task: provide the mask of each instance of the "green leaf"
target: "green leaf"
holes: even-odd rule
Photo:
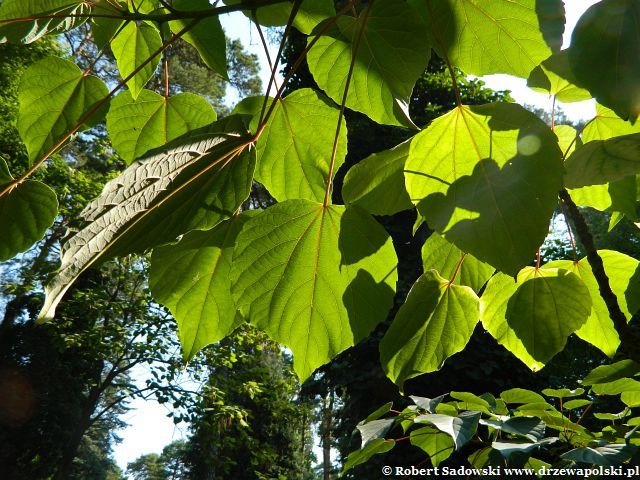
[[[640,173],[640,133],[636,133],[606,140],[594,140],[577,149],[565,162],[566,173],[565,178],[565,185],[569,188],[577,188],[589,185],[603,184],[621,179],[629,175],[634,175]]]
[[[562,268],[571,271],[580,277],[589,291],[592,301],[591,313],[586,323],[574,333],[582,339],[594,345],[609,357],[613,357],[620,343],[618,335],[610,318],[608,309],[600,294],[599,287],[586,257],[577,263],[569,261],[553,261],[542,268]],[[628,319],[640,308],[640,304],[637,299],[640,295],[640,262],[620,252],[609,250],[599,250],[599,254],[602,258],[605,270],[610,280],[610,285],[617,298],[622,311]],[[631,302],[629,307],[627,299]]]
[[[347,458],[342,471],[341,476],[356,466],[367,462],[372,457],[377,454],[385,453],[391,450],[395,445],[394,440],[375,439],[359,450],[350,453]]]
[[[479,420],[481,416],[481,412],[466,411],[460,413],[457,417],[439,414],[433,414],[421,415],[415,419],[415,423],[428,423],[433,425],[439,430],[452,438],[455,445],[456,451],[468,443],[476,432]]]
[[[394,424],[396,420],[393,418],[387,419],[374,420],[360,424],[356,428],[360,433],[362,440],[362,447],[365,447],[367,444],[376,439],[383,438]]]
[[[624,410],[616,414],[610,413],[593,413],[594,417],[600,420],[613,421],[620,420],[625,418],[631,415],[630,409],[626,408]],[[628,393],[638,393],[636,392],[625,392]]]
[[[324,20],[335,15],[334,1],[330,0],[302,0],[302,1],[292,24],[302,33],[309,35],[316,26]],[[261,7],[256,10],[256,17],[259,24],[270,27],[286,25],[290,16],[292,9],[292,1]],[[227,0],[225,3],[230,5],[233,4],[244,3],[240,0]],[[252,13],[248,11],[243,11],[244,14],[253,19]]]
[[[497,73],[504,73],[526,78],[533,69],[552,54],[543,36],[537,11],[537,0],[409,0],[411,4],[425,17],[432,37],[431,42],[440,57],[449,59],[452,64],[467,73],[480,76]]]
[[[516,104],[494,103],[477,107],[462,106],[433,121],[430,126],[414,137],[405,169],[406,185],[411,198],[430,226],[459,248],[507,273],[515,275],[518,270],[531,262],[537,249],[547,235],[551,216],[557,205],[557,193],[562,186],[563,167],[557,139],[548,127],[534,115]]]
[[[592,391],[598,395],[618,395],[627,392],[640,392],[640,382],[631,378],[621,378],[609,382],[596,384],[592,385]]]
[[[525,452],[529,452],[532,450],[541,446],[556,442],[559,439],[555,437],[550,437],[533,443],[524,441],[495,441],[491,444],[492,448],[498,451],[505,459],[509,459],[513,453]]]
[[[576,129],[568,125],[556,125],[553,131],[558,138],[558,143],[564,158],[567,158],[577,148],[583,145]]]
[[[569,64],[568,50],[564,50],[554,54],[545,60],[531,72],[527,81],[527,86],[535,91],[555,96],[558,101],[568,103],[582,101],[591,99],[591,95],[589,91],[576,86],[577,81]]]
[[[14,257],[18,253],[26,251],[36,242],[42,238],[46,231],[53,223],[58,211],[58,203],[55,191],[39,181],[27,180],[17,185],[0,197],[0,229],[3,233],[0,237],[0,262]],[[0,191],[4,189],[13,179],[9,172],[6,162],[0,157]]]
[[[363,339],[380,322],[385,319],[393,303],[397,261],[390,237],[378,223],[365,212],[356,207],[328,206],[305,200],[290,200],[270,207],[248,222],[238,237],[231,273],[233,294],[239,308],[252,324],[265,331],[276,341],[289,347],[293,353],[295,370],[301,381],[306,380],[316,368],[326,363],[339,353]]]
[[[86,17],[71,17],[67,15],[85,15],[91,13],[91,5],[81,0],[4,0],[0,6],[0,20],[20,19],[56,15],[62,18],[38,18],[34,20],[9,23],[0,26],[0,44],[7,42],[28,44],[36,41],[46,34],[59,34],[77,27],[86,21]]]
[[[564,269],[539,269],[527,267],[518,274],[517,283],[511,278],[502,274],[495,275],[489,282],[480,302],[480,317],[484,326],[499,343],[504,346],[534,371],[538,370],[557,353],[564,348],[568,336],[585,323],[591,311],[591,297],[587,288],[578,276]]]
[[[226,49],[226,38],[218,17],[216,16],[209,16],[200,21],[181,37],[196,49],[204,63],[215,72],[222,76],[226,80],[228,80]],[[202,11],[213,8],[208,0],[173,0],[172,7],[179,11]],[[169,22],[170,29],[175,35],[192,23],[192,19],[183,19]]]
[[[405,188],[404,170],[405,162],[409,152],[410,139],[391,149],[372,154],[349,169],[345,177],[342,189],[342,197],[347,204],[355,204],[375,215],[391,215],[414,207]]]
[[[462,408],[466,410],[479,410],[489,412],[491,408],[488,402],[482,398],[476,395],[469,392],[461,392],[451,391],[450,396],[455,399],[460,401],[459,404],[462,404]]]
[[[640,391],[631,391],[629,392],[622,392],[620,398],[623,403],[627,406],[631,408],[640,407]]]
[[[422,275],[414,285],[409,293],[406,301],[400,308],[392,324],[380,343],[380,361],[388,377],[401,388],[406,380],[427,373],[439,370],[447,358],[458,352],[462,351],[468,342],[478,321],[479,307],[479,300],[471,288],[451,284],[432,269]]]
[[[607,140],[614,137],[636,133],[640,133],[640,121],[633,124],[618,117],[613,110],[596,103],[596,116],[583,128],[582,139],[584,143],[590,142],[596,140]]]
[[[410,440],[411,444],[421,449],[428,455],[432,465],[436,467],[443,461],[450,457],[455,449],[455,445],[452,438],[449,434],[444,433],[433,427],[427,426],[412,431],[410,435]]]
[[[519,404],[540,403],[544,403],[545,399],[539,394],[535,392],[526,389],[518,388],[514,388],[501,392],[500,397],[505,403],[510,404]]]
[[[311,89],[298,89],[278,102],[257,143],[257,158],[256,179],[264,184],[274,198],[280,201],[297,198],[301,198],[323,202],[329,173],[333,142],[340,111],[323,95]],[[347,131],[346,124],[343,120],[339,134],[334,172],[343,164],[347,151]],[[251,123],[252,130],[256,130],[260,115],[255,114]]]
[[[566,402],[564,402],[563,407],[566,410],[571,410],[584,407],[593,403],[592,401],[584,399],[576,399],[574,400],[570,400]]]
[[[638,195],[637,180],[637,175],[630,175],[619,180],[612,182],[599,185],[593,185],[569,190],[572,199],[578,206],[588,206],[601,211],[614,212],[622,212],[631,219],[636,219],[636,200]]]
[[[610,466],[618,466],[631,458],[637,450],[635,446],[623,444],[611,444],[604,446],[591,448],[589,447],[577,448],[561,455],[562,459],[595,465]]]
[[[138,70],[136,74],[126,83],[134,100],[153,75],[160,62],[160,55],[156,55],[151,61],[142,66],[149,58],[154,53],[162,47],[162,41],[159,32],[155,27],[145,23],[129,22],[112,41],[111,46],[121,77],[125,79]]]
[[[602,383],[608,383],[623,378],[637,375],[640,371],[640,365],[632,360],[627,359],[608,365],[599,366],[590,371],[588,375],[583,379],[583,384],[589,386]]]
[[[93,40],[99,50],[106,47],[125,21],[112,18],[102,17],[97,16],[91,18],[91,32]],[[93,9],[92,13],[98,15],[118,15],[123,11],[127,10],[127,6],[119,1],[111,2],[104,0],[94,0],[95,5]],[[118,5],[120,9],[114,7],[113,3]]]
[[[216,115],[211,105],[202,97],[189,93],[181,93],[175,96],[167,98],[148,90],[142,90],[137,98],[133,99],[130,91],[124,91],[112,100],[111,105],[107,118],[107,129],[113,146],[124,160],[129,163],[155,148],[160,147],[173,140],[191,131],[209,124],[216,120]]]
[[[82,71],[71,61],[55,57],[47,57],[31,65],[22,76],[19,88],[19,99],[20,105],[17,126],[21,137],[26,145],[31,163],[37,160],[50,149],[82,119],[96,108],[98,102],[103,101],[108,94],[108,90],[105,84],[95,76],[84,76]],[[105,110],[101,108],[84,120],[81,130],[89,128],[101,120]]]
[[[46,288],[47,297],[40,315],[41,321],[54,317],[55,308],[70,285],[85,269],[108,258],[146,250],[160,244],[172,242],[180,235],[190,231],[210,229],[233,214],[247,197],[250,191],[255,161],[253,151],[247,152],[251,140],[241,121],[233,116],[179,138],[156,153],[152,152],[127,168],[123,173],[106,184],[100,197],[89,204],[81,214],[87,225],[68,239],[62,246],[62,263],[59,271]]]
[[[590,7],[582,16],[573,31],[569,53],[570,64],[577,79],[583,87],[587,88],[599,102],[615,111],[621,118],[634,120],[640,113],[640,61],[640,4],[635,0],[603,0]]]
[[[236,308],[231,295],[231,284],[229,276],[236,237],[249,216],[245,214],[224,221],[209,231],[194,231],[187,234],[176,244],[163,246],[154,249],[151,259],[149,285],[154,298],[168,308],[178,323],[178,335],[182,346],[183,358],[186,362],[190,361],[200,349],[227,336],[243,321]]]
[[[582,395],[586,391],[582,388],[578,388],[573,390],[565,388],[559,389],[552,389],[549,388],[541,390],[543,394],[549,397],[564,399],[565,398],[570,398]]]
[[[391,409],[393,405],[393,402],[388,402],[380,407],[369,415],[362,423],[365,424],[371,421],[380,419],[380,418],[388,413]]]
[[[442,277],[447,278],[452,277],[464,253],[454,245],[435,232],[425,242],[422,249],[422,256],[424,272],[433,269],[438,271]],[[474,291],[478,292],[496,270],[491,266],[478,260],[471,255],[467,254],[464,259],[456,276],[455,282],[465,286],[471,287]]]
[[[336,26],[318,40],[308,53],[307,58],[309,68],[317,84],[337,103],[341,103],[353,54],[356,58],[346,103],[347,108],[363,113],[378,123],[416,128],[409,116],[408,108],[414,84],[423,72],[429,60],[430,50],[425,37],[425,24],[403,0],[386,0],[376,2],[366,7],[357,18],[346,16],[339,17]],[[362,29],[360,42],[357,37]]]

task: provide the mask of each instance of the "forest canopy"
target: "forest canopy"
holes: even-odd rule
[[[561,49],[565,22],[564,2],[557,0],[257,0],[214,2],[203,0],[3,0],[0,4],[0,43],[45,45],[51,38],[85,30],[94,55],[79,61],[72,41],[29,64],[18,81],[16,127],[25,150],[20,158],[0,151],[0,261],[18,261],[46,238],[60,247],[59,264],[41,275],[43,293],[30,306],[43,328],[64,318],[74,290],[120,259],[144,278],[136,291],[174,318],[185,364],[251,326],[293,355],[293,369],[304,391],[345,389],[355,398],[359,371],[383,372],[391,402],[357,419],[361,443],[345,461],[343,473],[409,441],[434,467],[447,460],[480,468],[487,466],[617,465],[637,463],[640,356],[637,316],[640,306],[637,203],[640,162],[640,3],[636,0],[601,0],[579,19],[567,48]],[[119,162],[73,210],[66,207],[73,175],[53,190],[43,175],[61,161],[75,168],[71,152],[98,137]],[[265,29],[275,27],[281,41],[276,56],[268,58],[271,75],[264,93],[242,76],[241,47],[227,40],[219,16],[240,10],[252,21],[268,54]],[[564,381],[530,390],[493,379],[469,360],[479,345],[517,371],[545,373],[560,356],[580,365]],[[501,92],[488,92],[472,77],[496,73],[524,78],[532,89],[549,94],[549,124]],[[437,396],[415,395],[420,380],[458,363],[481,380],[470,392],[455,391],[454,380]],[[557,124],[556,103],[592,99],[598,103],[596,116],[580,126]],[[551,220],[561,217],[569,247],[550,255]],[[243,96],[231,111],[211,93],[228,81]],[[363,359],[349,383],[335,371],[355,358]],[[632,232],[615,246],[602,236],[623,230]],[[45,236],[62,217],[65,232]],[[188,91],[195,84],[207,86],[210,96]]]

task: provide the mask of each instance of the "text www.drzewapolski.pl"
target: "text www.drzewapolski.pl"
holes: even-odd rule
[[[595,475],[623,477],[629,478],[640,477],[640,467],[605,467],[601,466],[592,468],[555,468],[544,466],[536,469],[528,468],[506,468],[489,466],[484,468],[477,468],[459,467],[455,468],[445,467],[421,468],[413,466],[409,467],[396,467],[386,466],[381,469],[384,476],[408,476],[430,478],[428,477],[455,476],[499,476],[503,478],[529,476],[535,475],[540,476],[561,477],[566,476],[587,478]]]

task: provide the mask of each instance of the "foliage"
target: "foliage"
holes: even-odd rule
[[[109,136],[133,163],[79,214],[78,229],[63,241],[61,267],[49,282],[40,321],[51,320],[66,291],[88,269],[111,258],[156,248],[191,248],[193,235],[214,236],[239,212],[256,179],[280,202],[250,217],[239,231],[224,268],[185,270],[179,280],[207,275],[210,285],[225,289],[216,314],[180,316],[185,357],[231,331],[238,315],[293,351],[293,367],[302,382],[340,353],[369,336],[391,311],[400,265],[391,237],[372,215],[410,209],[452,247],[426,251],[427,263],[439,266],[440,272],[428,270],[414,285],[380,345],[380,364],[396,383],[439,368],[470,342],[477,323],[534,372],[562,352],[573,332],[607,353],[640,362],[639,337],[629,320],[640,306],[630,300],[640,281],[637,268],[624,280],[596,244],[578,205],[609,211],[614,227],[624,216],[636,223],[639,124],[637,0],[604,0],[591,7],[578,22],[569,49],[558,51],[565,18],[561,1],[382,0],[340,2],[336,11],[329,2],[242,1],[211,5],[186,1],[100,2],[33,0],[23,4],[7,0],[0,5],[0,38],[28,44],[49,33],[69,32],[86,21],[105,46],[83,71],[69,59],[45,58],[26,69],[20,88],[19,130],[29,152],[30,166],[20,174],[2,167],[0,198],[5,208],[0,227],[13,235],[6,256],[25,249],[56,219],[53,199],[37,203],[48,210],[37,219],[19,215],[34,204],[24,193],[34,173],[73,136],[105,117],[118,118],[121,106],[135,110],[158,66],[170,77],[166,52],[182,38],[195,48],[203,63],[225,79],[227,74],[220,48],[223,42],[217,16],[243,9],[257,25],[285,24],[283,43],[294,28],[307,35],[306,44],[281,83],[274,80],[281,55],[274,59],[272,77],[265,96],[246,100],[229,116],[205,126],[204,102],[165,87],[165,98],[152,97],[158,108],[143,112],[150,131],[124,135],[128,146],[119,146],[121,132],[110,121]],[[505,73],[530,79],[530,84],[570,101],[590,94],[600,103],[597,117],[579,130],[556,125],[553,110],[551,126],[516,104],[500,102],[465,106],[455,68],[467,74]],[[344,124],[355,111],[378,123],[406,128],[387,149],[395,146],[400,152],[378,153],[377,159],[396,158],[393,170],[360,167],[346,178],[345,197],[333,193],[350,148]],[[411,117],[410,101],[416,83],[434,50],[451,76],[454,104],[423,129],[421,119]],[[542,267],[540,249],[559,201],[586,259],[561,266]],[[428,425],[452,437],[455,449],[463,448],[480,423],[480,412],[510,412],[485,400],[485,409],[453,416],[429,411]],[[628,449],[615,438],[602,435],[605,450],[579,450],[567,458],[622,462]],[[91,72],[108,47],[114,55],[121,78],[111,90]],[[305,61],[317,90],[291,89],[290,79]],[[494,276],[458,274],[468,259],[498,270]],[[188,304],[201,309],[216,292],[201,287],[188,298]],[[537,437],[525,446],[493,446],[500,452],[528,452],[544,440]],[[452,251],[460,254],[452,274],[443,275]],[[377,440],[357,461],[388,447]],[[164,286],[158,296],[179,311]],[[53,71],[54,81],[44,84],[34,79]],[[391,190],[396,201],[382,209]],[[187,117],[178,123],[172,109]],[[216,259],[224,258],[218,241]],[[37,101],[46,93],[46,108]]]

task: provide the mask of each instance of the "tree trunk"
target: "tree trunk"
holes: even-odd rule
[[[332,468],[331,457],[332,421],[334,397],[333,392],[329,390],[329,394],[323,400],[322,425],[321,440],[323,451],[323,480],[331,480],[331,472]]]

